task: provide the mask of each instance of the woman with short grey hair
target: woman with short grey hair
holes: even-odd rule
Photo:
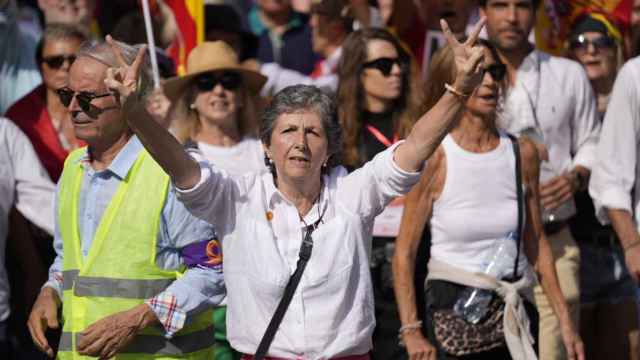
[[[136,96],[128,96],[134,92],[139,65],[137,61],[131,66],[123,65],[111,73],[120,73],[121,78],[110,77],[105,83],[125,100],[123,109],[131,114],[126,118],[149,152],[170,176],[180,199],[194,215],[213,223],[223,243],[225,283],[227,287],[228,337],[232,347],[251,358],[366,360],[372,346],[371,337],[375,324],[369,258],[373,220],[394,197],[407,193],[419,178],[421,169],[463,109],[465,98],[482,79],[483,49],[474,45],[484,22],[480,21],[466,43],[458,43],[444,20],[443,29],[454,52],[458,71],[455,81],[432,109],[418,120],[406,140],[396,143],[350,174],[342,166],[335,166],[341,139],[333,102],[317,88],[303,85],[287,88],[275,96],[265,115],[262,134],[263,146],[273,172],[233,177],[199,159],[194,160],[168,132],[151,119]]]

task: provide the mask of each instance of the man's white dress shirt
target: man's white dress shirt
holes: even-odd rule
[[[604,119],[600,141],[598,145],[596,161],[591,175],[589,191],[594,201],[597,216],[601,222],[605,223],[609,222],[605,208],[626,210],[633,214],[636,224],[640,224],[640,168],[638,164],[638,156],[640,152],[640,57],[636,57],[625,64],[617,76]]]
[[[8,119],[0,116],[0,321],[5,320],[9,315],[9,283],[5,267],[5,252],[8,230],[8,220],[11,209],[14,205],[29,221],[53,235],[55,186],[51,181],[47,173],[41,164],[30,142],[24,133]]]
[[[591,169],[595,159],[595,153],[600,131],[600,123],[598,119],[595,97],[588,79],[581,65],[574,61],[533,50],[524,60],[518,69],[516,77],[516,83],[508,92],[503,111],[499,115],[499,126],[511,133],[518,136],[525,134],[543,143],[548,151],[549,161],[541,165],[541,181],[566,172],[578,165]]]

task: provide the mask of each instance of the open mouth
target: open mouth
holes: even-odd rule
[[[308,163],[309,161],[308,159],[302,156],[293,156],[289,157],[289,160],[299,163]]]
[[[477,97],[486,101],[497,101],[497,94],[488,93],[488,94],[480,95]]]

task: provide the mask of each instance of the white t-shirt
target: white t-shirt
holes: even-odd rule
[[[232,176],[240,176],[250,172],[259,172],[268,171],[264,161],[264,152],[260,140],[250,137],[246,137],[234,146],[229,147],[215,146],[202,142],[198,142],[198,147],[204,158],[216,167],[225,171]]]

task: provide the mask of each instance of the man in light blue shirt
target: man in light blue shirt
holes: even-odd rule
[[[164,199],[158,228],[155,255],[150,254],[159,269],[180,272],[186,267],[182,276],[132,309],[115,313],[89,325],[71,347],[63,350],[107,359],[121,352],[129,352],[127,346],[139,349],[145,345],[135,337],[144,329],[158,323],[164,327],[166,342],[162,349],[181,349],[180,342],[172,342],[173,335],[190,324],[189,319],[221,301],[224,296],[222,266],[211,259],[211,248],[217,244],[213,226],[192,216],[176,198],[175,193],[169,190]],[[91,253],[105,254],[110,250],[94,246],[99,235],[97,231],[105,215],[119,212],[121,208],[113,209],[117,192],[123,183],[131,185],[135,176],[145,176],[146,172],[136,172],[136,164],[142,162],[144,150],[138,138],[133,136],[123,115],[117,94],[107,89],[104,83],[107,69],[117,67],[120,60],[116,59],[106,43],[83,46],[70,70],[68,85],[59,92],[61,100],[71,111],[76,136],[89,144],[78,157],[72,154],[65,165],[65,171],[81,166],[82,174],[77,205],[77,232],[79,240],[80,255],[84,260]],[[45,329],[58,327],[57,318],[59,306],[72,306],[63,302],[63,291],[75,285],[74,296],[79,298],[77,291],[81,275],[74,279],[67,276],[69,272],[64,266],[65,255],[70,253],[64,247],[71,242],[64,238],[66,218],[59,217],[63,196],[62,187],[69,186],[63,173],[58,188],[56,203],[56,222],[54,247],[58,255],[50,270],[50,278],[42,289],[29,320],[29,325],[35,344],[50,356],[55,353],[44,337]],[[184,350],[184,354],[210,347],[213,342],[213,330],[198,346]],[[132,62],[136,51],[133,47],[120,44],[124,52],[124,61]],[[85,296],[103,296],[104,288],[91,290],[102,294]],[[66,347],[64,331],[59,351]],[[149,76],[140,81],[148,85]],[[132,228],[138,225],[132,220]]]

